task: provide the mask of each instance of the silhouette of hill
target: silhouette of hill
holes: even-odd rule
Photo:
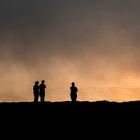
[[[73,114],[71,113],[78,114],[86,114],[90,113],[91,114],[106,113],[112,114],[117,113],[117,114],[124,113],[140,113],[140,101],[123,102],[121,103],[115,102],[101,101],[91,102],[85,101],[73,103],[68,101],[64,102],[49,102],[34,104],[33,102],[29,102],[5,103],[0,103],[0,113],[2,114],[6,113],[29,114],[35,114],[33,113],[39,114],[43,113],[45,116],[45,114],[50,115],[53,113],[60,114]]]
[[[43,104],[39,103],[38,105],[31,102],[9,103],[0,103],[0,113],[1,127],[6,129],[6,132],[17,131],[21,129],[24,135],[30,134],[33,129],[33,136],[37,136],[34,134],[38,134],[44,133],[47,137],[50,133],[52,138],[54,134],[59,133],[57,137],[63,136],[64,138],[64,133],[73,137],[77,136],[78,137],[83,135],[81,134],[87,134],[90,132],[90,136],[95,136],[96,132],[101,133],[106,132],[107,135],[110,136],[111,130],[114,130],[114,134],[120,136],[122,131],[124,135],[124,131],[126,128],[130,128],[130,130],[136,129],[136,127],[133,127],[136,123],[139,127],[140,111],[140,101],[128,102],[121,103],[104,101],[90,102],[78,102],[74,103],[67,101],[69,102],[46,102]],[[13,125],[16,129],[14,131]]]

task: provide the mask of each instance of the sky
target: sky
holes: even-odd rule
[[[71,82],[75,81],[80,90],[79,95],[79,100],[113,100],[118,101],[133,100],[137,100],[140,98],[139,79],[140,66],[139,62],[140,58],[140,16],[140,0],[59,0],[0,0],[0,71],[1,75],[0,80],[0,101],[32,101],[32,87],[35,80],[41,81],[43,78],[46,82],[47,88],[47,99],[51,101],[56,101],[69,100],[69,87]]]

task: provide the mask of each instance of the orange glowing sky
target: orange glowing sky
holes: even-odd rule
[[[0,102],[27,101],[33,101],[32,88],[34,81],[45,79],[47,87],[46,94],[46,100],[51,101],[61,101],[70,100],[69,93],[69,87],[74,80],[79,90],[78,95],[78,100],[83,101],[109,100],[110,101],[121,101],[140,100],[140,67],[139,63],[140,59],[140,42],[139,38],[140,34],[140,2],[136,0],[119,0],[115,1],[107,0],[44,0],[37,1],[25,0],[9,0],[5,1],[0,1],[0,71],[1,75],[0,80]]]

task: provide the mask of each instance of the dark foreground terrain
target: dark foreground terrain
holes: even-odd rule
[[[57,114],[57,115],[62,113],[63,114],[87,114],[106,113],[111,113],[109,114],[117,113],[121,114],[128,113],[140,113],[140,101],[124,102],[121,103],[104,101],[90,102],[86,101],[73,103],[68,101],[66,102],[49,102],[34,104],[36,103],[31,102],[7,103],[0,103],[0,113],[4,114],[6,113],[15,114],[13,113],[22,114],[41,114],[43,113],[45,115]]]
[[[126,102],[121,103],[104,101],[99,101],[95,102],[78,102],[74,103],[70,102],[45,102],[44,104],[40,103],[36,104],[32,102],[28,102],[12,103],[0,103],[0,112],[1,116],[5,116],[10,115],[10,116],[14,115],[18,116],[32,116],[37,117],[35,116],[42,117],[60,117],[73,117],[80,116],[81,118],[84,117],[89,117],[87,118],[94,117],[103,117],[101,116],[107,117],[116,116],[121,117],[127,115],[127,117],[131,115],[135,116],[133,115],[139,116],[140,114],[140,101]]]
[[[0,103],[0,122],[1,120],[0,126],[4,132],[12,132],[12,134],[17,135],[17,131],[23,136],[29,134],[33,131],[32,136],[34,137],[42,135],[42,137],[46,136],[51,135],[51,137],[58,137],[67,135],[66,139],[67,138],[76,136],[80,137],[83,135],[96,137],[94,136],[98,133],[101,133],[97,136],[100,137],[104,131],[107,136],[113,136],[110,134],[114,134],[114,137],[120,136],[121,134],[128,135],[132,133],[132,130],[139,130],[140,122],[140,101],[119,103],[103,101],[97,102],[79,102],[75,103],[69,102],[46,102],[43,104],[39,103],[35,105],[33,102],[19,103]],[[125,132],[126,128],[130,131]]]

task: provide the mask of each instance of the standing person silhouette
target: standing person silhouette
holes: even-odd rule
[[[34,100],[34,103],[38,103],[39,93],[39,83],[40,82],[36,81],[34,86],[33,87]]]
[[[76,102],[78,89],[76,88],[78,87],[76,87],[74,82],[72,82],[72,86],[70,87],[71,93],[70,91],[70,95],[72,102]]]
[[[40,90],[40,99],[42,103],[45,101],[45,87],[46,89],[45,81],[43,79],[42,82],[39,86]]]

